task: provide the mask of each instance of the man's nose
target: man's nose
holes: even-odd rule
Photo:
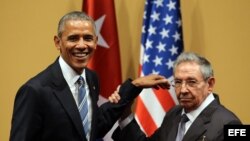
[[[180,86],[181,92],[186,92],[187,90],[187,85],[184,81]]]
[[[85,39],[80,38],[78,42],[76,47],[81,48],[86,48],[87,46],[85,41],[83,40]]]

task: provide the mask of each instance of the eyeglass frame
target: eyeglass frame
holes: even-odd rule
[[[184,82],[186,88],[194,88],[198,86],[198,84],[200,84],[202,82],[207,82],[211,77],[204,79],[200,81],[193,79],[189,79],[182,81],[181,79],[179,84],[178,82],[178,86],[176,86],[176,80],[172,80],[171,82],[171,86],[172,86],[177,89],[181,88]]]

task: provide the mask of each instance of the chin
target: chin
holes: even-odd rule
[[[73,69],[79,74],[81,74],[86,66],[87,65],[74,65]]]

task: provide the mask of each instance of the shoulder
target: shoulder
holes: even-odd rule
[[[56,78],[58,78],[58,75],[61,79],[62,77],[62,72],[60,68],[59,63],[55,63],[57,62],[54,63],[50,65],[46,68],[33,77],[29,79],[26,83],[26,84],[31,85],[35,85],[37,86],[42,85],[46,85],[51,81]]]
[[[222,105],[216,98],[212,103],[211,103],[203,110],[199,116],[199,117],[203,119],[204,122],[211,122],[209,123],[214,124],[220,126],[224,126],[226,124],[241,124],[241,122],[239,118],[230,110]]]
[[[241,123],[240,119],[238,118],[236,114],[224,106],[220,104],[219,105],[216,109],[212,117],[215,121],[216,120],[223,122],[223,124],[237,124]]]
[[[34,76],[32,77],[23,84],[19,89],[29,89],[31,88],[35,90],[37,89],[38,90],[48,86],[49,85],[51,86],[53,81],[58,81],[58,78],[63,79],[62,74],[58,61],[55,61],[55,62],[51,64],[46,68]],[[59,81],[61,81],[60,79]]]
[[[233,122],[241,123],[239,122],[241,122],[239,118],[236,115],[236,114],[226,107],[221,104],[219,98],[220,97],[216,94],[214,94],[215,98],[215,100],[208,106],[208,110],[209,109],[212,111],[214,111],[212,115],[211,113],[213,119],[216,120],[216,119],[223,122],[223,124],[229,124]],[[213,110],[210,109],[215,109]]]

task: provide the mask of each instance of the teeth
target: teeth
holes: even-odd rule
[[[79,57],[83,57],[87,56],[87,53],[75,53],[75,56]]]

